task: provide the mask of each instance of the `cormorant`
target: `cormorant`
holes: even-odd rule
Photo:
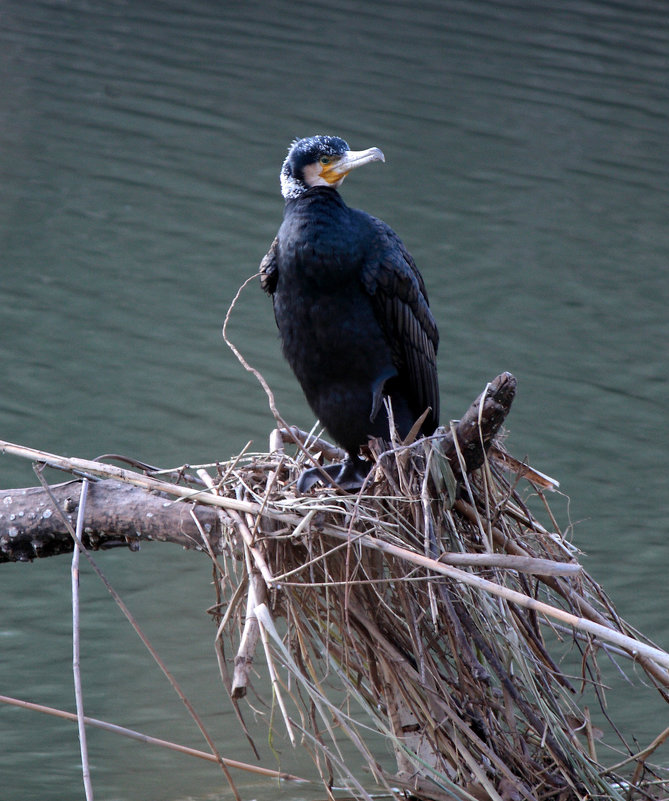
[[[285,204],[283,223],[260,267],[262,288],[273,297],[274,312],[285,356],[300,383],[309,405],[337,443],[349,453],[344,463],[323,468],[338,485],[350,489],[360,485],[371,465],[360,457],[359,450],[372,436],[390,440],[388,416],[383,399],[390,398],[395,426],[400,437],[404,439],[417,419],[429,408],[420,430],[425,436],[434,432],[439,420],[439,397],[436,363],[438,329],[429,308],[424,282],[413,259],[398,236],[386,223],[362,211],[348,207],[337,190],[350,171],[371,162],[386,160],[378,148],[352,152],[340,137],[320,135],[293,141],[279,175]],[[297,489],[305,492],[323,475],[314,467],[301,475]]]

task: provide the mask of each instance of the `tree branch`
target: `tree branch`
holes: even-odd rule
[[[90,483],[87,500],[86,519],[82,540],[86,547],[93,550],[122,546],[138,549],[140,540],[169,541],[190,549],[202,547],[201,535],[190,514],[191,504],[182,503],[115,480],[108,479]],[[0,562],[32,560],[72,552],[73,541],[60,517],[53,508],[53,500],[42,487],[0,491]],[[81,482],[72,481],[50,487],[51,492],[61,510],[72,525],[76,524]],[[219,540],[221,533],[221,525],[215,508],[198,505],[196,513],[202,527],[210,539]]]

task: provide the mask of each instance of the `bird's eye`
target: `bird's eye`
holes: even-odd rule
[[[330,159],[331,160],[329,156],[324,155],[322,156],[321,156],[319,160],[322,165],[326,165],[330,163]]]

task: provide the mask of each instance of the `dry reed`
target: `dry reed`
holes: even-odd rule
[[[669,698],[668,656],[636,633],[620,618],[604,592],[578,564],[578,552],[560,530],[541,490],[530,486],[532,501],[522,498],[513,475],[492,459],[457,488],[437,438],[374,453],[378,463],[360,494],[348,495],[321,488],[302,498],[293,489],[305,456],[290,457],[279,444],[271,454],[248,454],[218,468],[214,492],[247,503],[257,512],[221,511],[233,551],[247,556],[219,563],[218,645],[237,649],[235,678],[224,677],[235,699],[245,695],[255,648],[263,647],[272,687],[270,725],[307,747],[329,792],[342,785],[356,797],[370,797],[346,755],[353,745],[375,782],[391,792],[438,799],[657,799],[669,797],[669,775],[651,760],[667,735],[664,731],[640,754],[629,748],[613,723],[593,726],[584,697],[601,704],[603,724],[610,720],[598,657],[635,659],[649,679],[638,692],[655,692],[660,706]],[[598,758],[597,750],[607,753],[609,768]],[[396,765],[387,765],[389,743]],[[350,741],[348,752],[341,745],[343,736]]]

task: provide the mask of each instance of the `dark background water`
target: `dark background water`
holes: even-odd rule
[[[519,390],[509,423],[509,450],[559,479],[566,498],[555,498],[556,513],[625,617],[668,648],[667,432],[669,304],[669,17],[664,3],[642,2],[321,2],[3,1],[0,6],[0,438],[82,458],[117,451],[163,466],[227,459],[251,439],[263,450],[272,423],[263,392],[227,349],[219,335],[224,315],[239,284],[255,271],[281,220],[278,170],[291,139],[319,132],[338,133],[356,149],[379,145],[388,160],[351,176],[344,187],[345,200],[383,218],[400,233],[425,276],[442,338],[439,360],[444,420],[458,416],[489,379],[506,369],[518,376]],[[149,545],[138,555],[120,551],[98,556],[100,562],[223,742],[226,755],[249,760],[218,685],[206,609],[213,599],[206,559]],[[71,710],[68,559],[3,567],[0,588],[0,692]],[[197,732],[98,582],[84,575],[84,680],[89,714],[203,747]],[[30,713],[0,707],[0,783],[2,800],[82,798],[75,729]],[[102,798],[127,799],[215,798],[225,785],[215,768],[92,732],[94,785]],[[281,357],[269,303],[254,283],[242,295],[229,330],[235,342],[274,387],[283,416],[306,427],[313,419]],[[616,718],[644,744],[669,722],[655,695],[629,696]],[[1,486],[35,485],[30,465],[6,456],[0,459]],[[272,798],[277,789],[241,776],[245,797]],[[283,767],[308,770],[303,757],[285,750]]]

